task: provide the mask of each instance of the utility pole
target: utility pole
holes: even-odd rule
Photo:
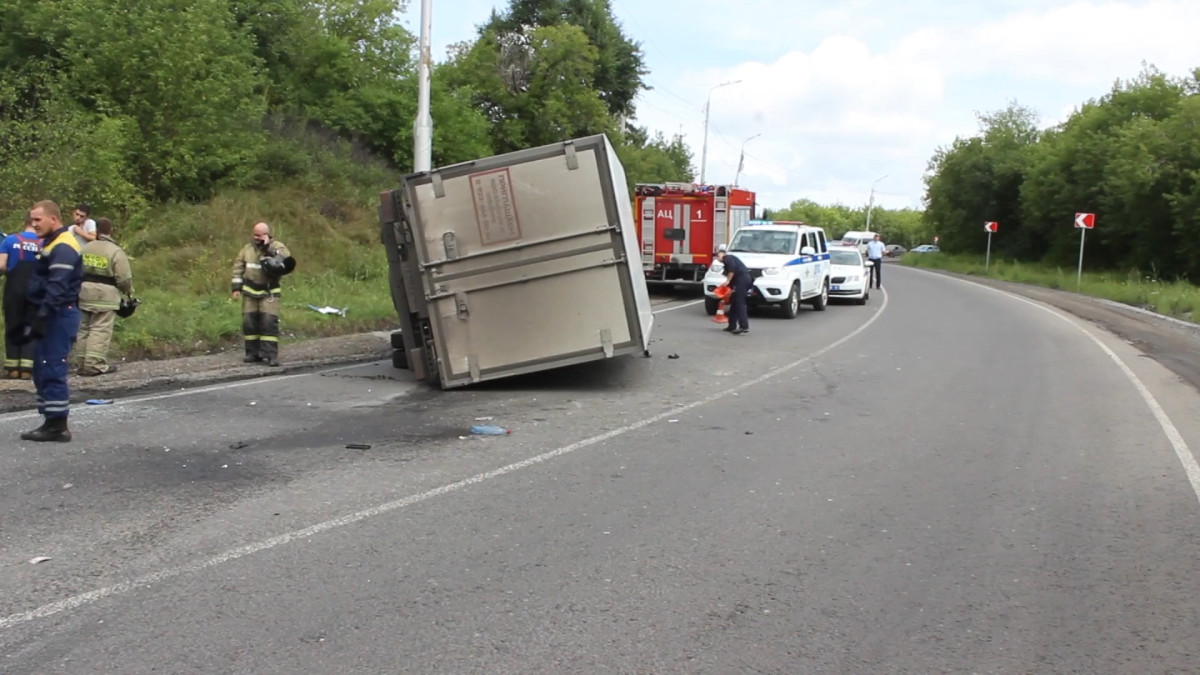
[[[717,89],[726,86],[742,82],[742,80],[735,80],[718,84],[711,88],[708,94],[705,107],[704,130],[700,177],[700,184],[705,185],[709,120],[712,94]]]
[[[431,50],[431,0],[421,0],[421,27],[419,41],[418,80],[418,106],[417,115],[414,125],[414,172],[428,172],[431,168],[433,122],[430,113],[430,92],[432,59]]]
[[[875,185],[879,182],[888,177],[888,175],[884,175],[873,182],[871,188],[866,220],[866,231],[871,231],[870,226],[873,207],[873,197],[875,189]]]
[[[742,144],[737,171],[735,175],[735,179],[733,184],[735,187],[739,185],[740,173],[742,172],[744,164],[744,148],[748,142],[762,135],[761,132],[744,140]]]

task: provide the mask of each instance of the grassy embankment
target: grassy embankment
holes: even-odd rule
[[[263,190],[224,190],[207,203],[164,205],[122,221],[115,218],[116,238],[131,256],[136,294],[143,302],[133,317],[118,320],[112,357],[153,358],[209,353],[240,344],[241,308],[229,295],[232,259],[249,238],[253,223],[262,219],[272,224],[274,234],[287,245],[298,263],[296,271],[282,280],[281,341],[338,335],[395,326],[396,320],[387,285],[386,258],[379,242],[377,214],[378,191],[397,185],[397,176],[379,167],[343,162],[317,160],[291,182]],[[347,308],[346,317],[322,315],[308,308],[307,304]]]
[[[1200,317],[1200,287],[1182,281],[1166,282],[1144,275],[1135,269],[1125,273],[1111,272],[1084,272],[1079,289],[1080,293],[1147,309],[1188,321],[1194,321]],[[1023,263],[993,259],[986,273],[984,256],[937,254],[907,254],[901,258],[901,263],[913,267],[939,269],[969,275],[1076,292],[1077,270],[1032,263]]]

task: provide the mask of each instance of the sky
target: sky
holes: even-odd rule
[[[993,0],[978,3],[943,0],[849,0],[814,2],[789,0],[609,0],[625,35],[641,45],[651,89],[638,96],[636,124],[668,135],[682,134],[693,154],[698,181],[705,146],[704,180],[713,184],[737,184],[756,192],[759,206],[782,208],[799,199],[858,207],[871,201],[885,208],[921,208],[927,165],[936,150],[979,131],[977,114],[1000,110],[1014,102],[1037,111],[1045,128],[1064,121],[1081,104],[1105,95],[1117,80],[1134,79],[1147,64],[1180,78],[1200,66],[1200,0],[1113,1]],[[443,61],[449,44],[473,39],[494,8],[505,9],[508,0],[432,0],[432,49],[436,61]],[[412,0],[404,20],[413,34],[419,34],[419,0]],[[708,142],[704,144],[706,101],[709,107]],[[736,172],[744,148],[743,171]]]

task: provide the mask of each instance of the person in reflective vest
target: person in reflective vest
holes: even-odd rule
[[[232,273],[232,298],[242,300],[245,363],[263,362],[272,367],[279,366],[278,353],[279,320],[281,291],[279,275],[268,273],[269,266],[264,269],[264,260],[291,260],[291,255],[285,245],[271,236],[269,224],[260,221],[253,226],[252,240],[241,249],[234,262]]]
[[[45,242],[37,260],[27,293],[27,310],[21,325],[5,329],[14,331],[13,339],[22,343],[36,339],[33,379],[37,392],[37,410],[44,418],[43,426],[20,435],[22,440],[41,442],[50,441],[64,442],[72,440],[68,422],[70,403],[68,358],[75,342],[80,320],[78,305],[83,276],[83,268],[79,245],[69,228],[63,224],[60,207],[52,201],[40,201],[30,211],[35,231]]]
[[[4,274],[3,311],[5,327],[22,326],[25,322],[26,294],[38,255],[41,250],[41,241],[34,229],[31,217],[27,211],[24,221],[24,231],[6,236],[0,244],[0,274]],[[31,379],[34,365],[34,345],[32,341],[20,344],[6,338],[3,371],[8,379]]]
[[[78,374],[82,376],[94,376],[116,372],[117,367],[107,361],[116,318],[122,297],[131,297],[133,291],[131,267],[127,255],[112,238],[113,224],[108,218],[98,218],[96,226],[96,239],[89,242],[82,249],[84,275],[80,298],[81,321],[77,341],[77,352],[83,352]]]

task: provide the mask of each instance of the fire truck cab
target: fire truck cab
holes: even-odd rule
[[[667,182],[659,184],[638,184],[635,189],[635,213],[642,256],[642,264],[647,282],[700,283],[712,262],[712,255],[717,246],[729,243],[734,233],[754,217],[755,193],[736,187]]]

